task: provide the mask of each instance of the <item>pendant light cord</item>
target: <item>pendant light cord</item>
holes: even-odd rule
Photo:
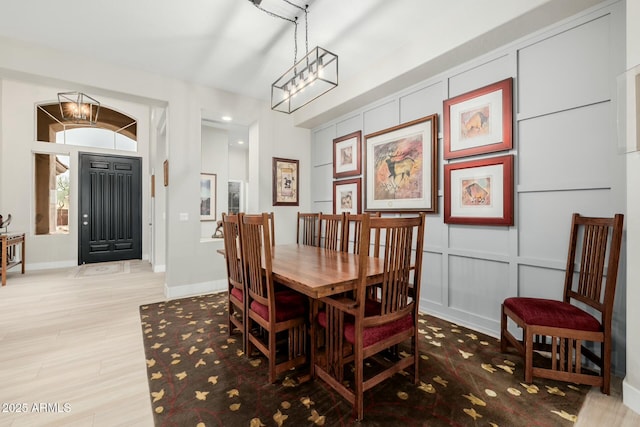
[[[274,17],[279,18],[294,24],[294,66],[297,62],[297,30],[298,26],[297,17],[291,19],[273,12],[265,9],[260,6],[259,2],[255,2],[251,0],[249,0],[254,6],[268,15]],[[308,4],[304,8],[288,0],[282,0],[292,6],[303,11],[305,18],[305,48],[307,54],[309,52],[308,45]]]

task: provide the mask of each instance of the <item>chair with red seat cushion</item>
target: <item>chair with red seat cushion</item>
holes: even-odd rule
[[[525,357],[525,382],[531,383],[534,377],[538,377],[598,386],[605,395],[610,393],[611,344],[611,324],[623,228],[623,214],[617,214],[612,218],[593,218],[573,214],[567,263],[565,273],[564,296],[562,301],[538,298],[518,297],[506,298],[502,305],[501,322],[501,351],[505,353],[510,345]],[[550,366],[534,366],[533,356],[535,351],[542,351],[550,356]],[[522,339],[517,339],[509,330],[510,318],[522,331]],[[589,360],[598,370],[597,375],[586,372],[582,364]],[[585,346],[584,341],[599,344],[599,351],[591,346]]]
[[[325,304],[323,309],[316,317],[319,333],[323,334],[321,354],[314,359],[313,374],[321,378],[352,404],[356,419],[361,420],[364,415],[363,393],[396,373],[413,367],[412,381],[417,384],[419,358],[417,340],[418,329],[417,325],[424,233],[425,216],[421,213],[418,217],[386,218],[363,215],[359,240],[357,286],[355,292],[320,299]],[[379,258],[385,270],[379,283],[367,283],[367,269],[372,232],[384,237],[385,249]],[[407,355],[388,352],[405,341],[410,341],[411,347]],[[378,368],[373,372],[365,372],[365,365],[370,363]],[[344,368],[353,364],[353,378],[347,378],[350,371]],[[372,286],[378,290],[373,294],[367,291]]]
[[[230,335],[235,329],[242,333],[243,345],[243,350],[246,351],[246,332],[245,330],[246,320],[245,316],[246,312],[244,282],[242,267],[240,257],[241,251],[240,247],[239,228],[239,218],[244,214],[230,215],[222,214],[223,231],[225,251],[225,258],[228,280],[228,321],[229,331]]]
[[[278,375],[306,362],[307,300],[304,296],[288,289],[276,292],[272,271],[271,239],[270,235],[269,214],[264,213],[260,215],[244,215],[240,222],[240,228],[243,268],[247,292],[247,334],[248,340],[247,353],[250,357],[255,349],[267,357],[269,364],[269,382],[274,383]],[[286,334],[287,350],[282,352],[277,352],[278,335]]]

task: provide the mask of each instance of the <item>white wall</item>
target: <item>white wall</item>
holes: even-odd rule
[[[168,298],[226,288],[226,271],[222,257],[215,251],[222,247],[222,242],[205,245],[200,244],[199,190],[200,166],[201,125],[202,111],[231,115],[237,123],[265,131],[253,134],[260,137],[249,142],[262,154],[255,163],[260,169],[253,170],[256,180],[253,184],[271,195],[271,156],[301,157],[301,163],[308,166],[309,130],[293,129],[291,119],[283,114],[272,112],[264,102],[147,73],[6,39],[0,38],[0,79],[24,82],[34,85],[54,88],[49,96],[54,98],[57,88],[85,91],[100,99],[108,99],[114,102],[132,102],[154,108],[166,109],[164,125],[154,122],[154,128],[141,130],[161,146],[144,165],[145,187],[149,204],[149,171],[153,169],[156,176],[156,198],[153,204],[153,214],[147,217],[157,223],[148,228],[155,229],[153,249],[164,250],[165,257],[157,256],[156,271],[165,270],[165,293]],[[23,93],[20,98],[29,100],[31,106],[17,109],[10,105],[14,96],[8,97],[3,86],[1,107],[2,145],[0,202],[2,211],[20,213],[33,197],[28,189],[15,198],[9,194],[15,186],[13,170],[6,165],[16,163],[27,169],[30,148],[20,145],[33,140],[33,100],[42,97]],[[34,256],[52,256],[39,242],[30,239],[26,265],[29,269]],[[308,206],[310,184],[308,178],[301,180],[301,206]],[[54,246],[68,259],[74,251],[70,242]],[[169,186],[162,186],[162,165],[165,159],[169,164]],[[289,208],[283,212],[282,228],[295,214],[295,209]],[[265,199],[253,205],[264,211],[272,211],[271,203]],[[7,132],[25,135],[18,139]],[[281,237],[286,237],[286,227]],[[158,227],[165,232],[163,236]]]
[[[616,76],[624,69],[624,2],[609,2],[434,76],[425,75],[425,80],[312,129],[313,155],[312,209],[324,212],[332,212],[332,139],[362,129],[362,136],[435,113],[440,117],[440,144],[442,140],[442,104],[444,100],[510,77],[514,78],[514,148],[507,153],[495,153],[447,161],[439,153],[439,213],[427,216],[421,309],[498,337],[500,327],[500,305],[506,297],[515,295],[559,298],[562,293],[571,215],[574,211],[591,216],[609,216],[626,210],[625,158],[617,152],[615,113]],[[443,164],[511,153],[515,158],[514,207],[515,223],[513,227],[444,224]],[[615,332],[613,362],[615,373],[625,373],[626,280],[624,274],[619,274],[613,326]]]
[[[2,128],[3,151],[0,161],[2,181],[8,184],[2,188],[2,214],[12,213],[11,230],[21,230],[26,232],[26,245],[28,249],[27,268],[36,269],[78,265],[78,216],[71,213],[69,217],[71,231],[65,235],[35,235],[33,196],[35,186],[34,182],[33,153],[57,153],[70,155],[70,201],[72,212],[78,205],[78,152],[94,152],[142,157],[142,184],[143,196],[142,215],[144,224],[149,217],[149,187],[148,158],[150,126],[148,106],[126,101],[105,97],[101,98],[102,105],[116,110],[125,112],[137,120],[138,144],[138,152],[121,152],[105,149],[91,149],[86,147],[39,142],[35,141],[35,105],[42,103],[55,102],[57,92],[68,90],[67,88],[38,85],[27,82],[5,79],[0,82],[2,86],[2,113],[0,121],[5,124]],[[143,258],[148,258],[150,245],[150,234],[144,226],[142,248]]]
[[[640,152],[636,151],[626,155],[627,167],[627,214],[626,218],[627,226],[627,257],[629,261],[627,265],[627,281],[629,285],[627,291],[627,370],[627,374],[623,383],[623,402],[636,412],[640,413],[640,338],[640,312],[636,303],[640,302],[640,264],[632,261],[640,259],[640,197],[637,191],[637,185],[640,181]],[[640,1],[627,0],[626,5],[626,28],[627,32],[626,43],[626,68],[630,69],[640,66],[640,21]],[[634,116],[627,116],[628,127],[635,127],[640,126],[640,107]],[[635,103],[640,103],[640,99],[636,99]],[[635,95],[628,92],[628,96]]]

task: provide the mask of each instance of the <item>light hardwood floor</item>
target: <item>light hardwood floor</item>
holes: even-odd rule
[[[164,300],[164,274],[153,273],[149,264],[142,261],[130,261],[115,267],[112,263],[55,270],[27,272],[24,276],[10,270],[6,287],[0,288],[0,398],[1,410],[26,409],[26,413],[0,412],[0,427],[35,426],[152,426],[153,422],[146,373],[139,314],[140,305]],[[640,417],[621,403],[619,379],[611,396],[602,395],[597,389],[590,391],[576,426],[640,426]],[[115,269],[107,274],[90,275],[97,268]],[[51,412],[57,405],[60,412]]]

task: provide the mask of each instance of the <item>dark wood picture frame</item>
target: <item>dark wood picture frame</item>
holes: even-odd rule
[[[362,156],[362,131],[356,131],[333,140],[333,177],[336,179],[353,176],[357,176],[361,174]]]
[[[273,179],[272,185],[273,201],[273,206],[299,206],[299,196],[298,192],[299,186],[299,160],[279,158],[273,157],[272,171]]]
[[[443,101],[443,118],[444,134],[443,155],[444,159],[452,159],[474,155],[508,150],[512,148],[512,90],[513,78],[503,80],[464,94]]]
[[[365,202],[364,211],[405,212],[418,212],[437,213],[438,209],[438,114],[433,114],[409,122],[373,133],[365,136]]]
[[[333,214],[340,214],[344,212],[348,212],[352,214],[358,214],[362,213],[362,207],[361,178],[354,178],[352,179],[333,181]],[[338,194],[342,191],[342,195]]]
[[[450,224],[495,225],[510,226],[514,224],[513,203],[513,177],[514,155],[505,155],[475,160],[446,164],[444,168],[444,222]]]

